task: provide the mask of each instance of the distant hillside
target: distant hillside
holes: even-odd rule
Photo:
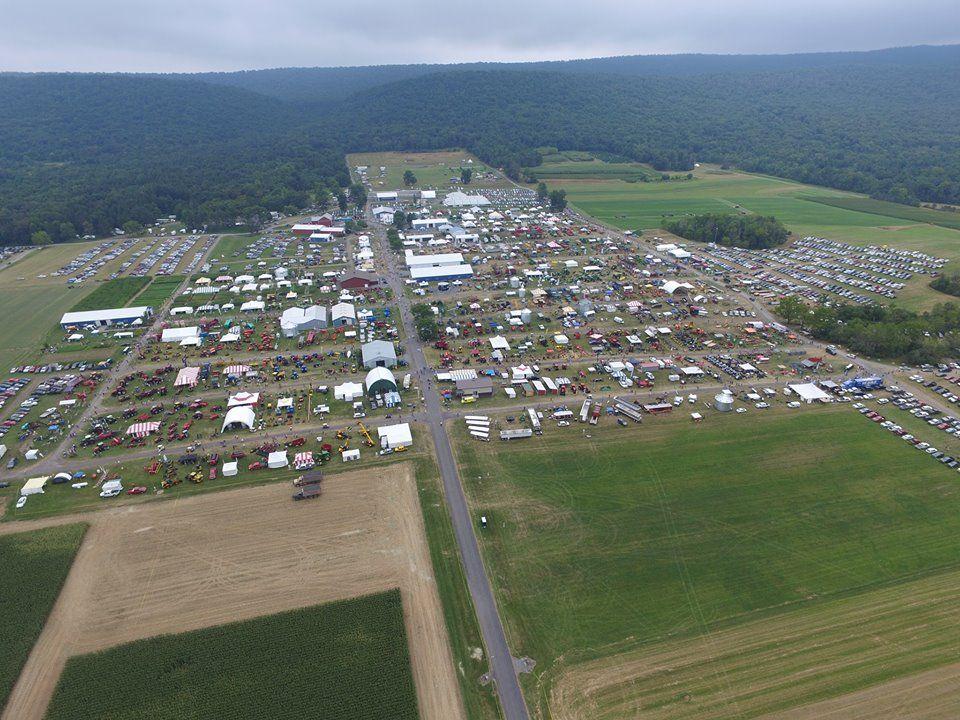
[[[542,71],[582,74],[610,74],[640,77],[684,77],[712,74],[737,74],[850,66],[883,67],[896,66],[929,67],[960,64],[960,45],[896,48],[863,52],[834,52],[776,55],[720,55],[700,54],[623,56],[577,60],[522,63],[492,63],[387,65],[332,68],[285,68],[219,73],[201,73],[193,75],[174,75],[169,77],[186,77],[210,83],[242,88],[280,98],[296,101],[339,100],[371,88],[436,73],[463,71],[494,71],[509,70]]]
[[[370,89],[348,101],[348,113],[356,121],[342,131],[347,149],[421,149],[464,145],[488,161],[517,172],[521,166],[535,165],[540,159],[531,149],[540,146],[608,151],[653,164],[657,169],[688,170],[694,161],[713,162],[902,201],[960,198],[960,125],[944,121],[960,112],[960,67],[945,68],[859,66],[791,72],[673,78],[627,78],[608,75],[587,76],[525,71],[451,72],[430,75]]]
[[[340,152],[312,144],[299,130],[304,121],[289,104],[241,89],[213,86],[198,81],[118,75],[53,74],[22,75],[0,75],[0,235],[6,243],[26,241],[35,229],[44,229],[57,241],[72,233],[105,232],[128,220],[149,221],[161,214],[178,213],[189,222],[224,221],[261,209],[303,204],[308,189],[325,177],[346,173]]]
[[[0,243],[21,243],[42,229],[54,242],[90,232],[103,233],[129,220],[145,221],[174,212],[190,226],[263,218],[269,210],[291,210],[349,183],[343,153],[366,150],[423,150],[463,146],[515,176],[540,162],[539,146],[611,152],[667,170],[684,170],[701,160],[864,193],[896,202],[960,202],[960,46],[893,49],[868,53],[836,53],[778,56],[642,56],[528,64],[264,70],[241,73],[189,75],[0,74]]]

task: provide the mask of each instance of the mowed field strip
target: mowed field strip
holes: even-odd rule
[[[774,716],[810,720],[827,716],[824,710],[836,707],[837,717],[930,717],[948,701],[948,707],[960,707],[960,698],[926,692],[923,681],[914,684],[909,680],[916,668],[939,666],[959,659],[954,627],[960,612],[960,571],[948,573],[809,606],[788,613],[708,633],[693,639],[660,644],[592,662],[563,672],[552,691],[551,705],[558,720],[583,720],[632,717],[661,720],[695,717],[705,719],[755,717],[820,696],[842,696]],[[954,665],[930,671],[930,677],[960,691],[960,669]],[[850,686],[870,688],[843,696]],[[893,688],[915,688],[913,692],[888,693]],[[906,673],[909,677],[887,682]]]
[[[432,569],[412,471],[407,464],[390,468],[335,475],[325,480],[323,497],[310,502],[294,503],[289,484],[275,484],[85,515],[91,525],[62,593],[14,689],[3,720],[42,719],[66,658],[161,634],[178,633],[400,587],[421,717],[441,719],[464,717],[460,694]],[[11,522],[1,532],[27,529]],[[30,527],[53,524],[41,520]]]

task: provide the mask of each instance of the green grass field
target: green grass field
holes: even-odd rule
[[[398,152],[358,153],[347,155],[347,163],[352,174],[356,177],[355,167],[364,165],[368,166],[367,176],[373,187],[373,192],[404,189],[403,176],[408,169],[414,173],[418,181],[414,188],[430,188],[445,190],[459,185],[459,172],[461,167],[471,167],[475,174],[486,172],[489,168],[468,152],[461,150],[407,153]],[[507,185],[502,179],[492,180],[477,178],[468,187],[480,188],[495,186],[500,187]],[[379,169],[383,165],[386,169],[386,174],[381,178]]]
[[[525,684],[532,703],[545,705],[553,683],[564,669],[666,641],[705,637],[726,628],[821,601],[877,588],[956,566],[960,542],[960,477],[844,407],[746,416],[713,416],[698,426],[682,416],[650,419],[637,430],[600,430],[589,441],[567,430],[515,444],[459,442],[458,453],[473,509],[488,516],[491,524],[480,536],[515,655],[533,656],[538,667]]]
[[[351,720],[388,718],[415,720],[418,716],[416,693],[411,670],[399,591],[392,591],[182,634],[151,638],[68,661],[47,714],[47,719],[99,718],[117,720],[183,720],[207,718],[278,720],[309,717]]]
[[[169,276],[161,276],[155,277],[151,283],[138,295],[133,298],[134,302],[141,306],[151,306],[156,308],[162,305],[176,290],[184,282],[185,276],[173,275]]]
[[[593,179],[549,178],[546,165],[537,173],[552,187],[564,187],[570,201],[586,213],[614,226],[634,230],[651,230],[661,227],[665,221],[680,215],[708,213],[752,213],[777,216],[798,237],[813,235],[858,245],[885,245],[917,250],[948,258],[960,265],[960,230],[951,228],[958,220],[953,213],[884,203],[837,190],[806,185],[782,179],[705,167],[697,170],[693,181],[660,183],[626,182],[616,179],[604,179],[601,173]],[[929,278],[917,277],[910,281],[897,302],[907,308],[922,309],[949,298],[927,287]]]
[[[150,283],[151,277],[146,276],[142,277],[124,277],[108,280],[97,286],[95,290],[78,302],[71,310],[77,311],[107,309],[123,307]]]
[[[605,162],[588,153],[572,151],[543,153],[542,165],[527,169],[538,177],[548,177],[556,179],[594,178],[599,179],[617,179],[631,181],[659,178],[660,174],[645,165],[634,162]]]
[[[863,197],[828,198],[824,197],[812,197],[813,201],[860,212],[864,212],[917,222],[937,225],[956,230],[960,230],[960,213],[937,210],[925,207],[914,207]]]
[[[4,706],[15,682],[33,646],[40,634],[70,569],[87,527],[79,523],[14,534],[0,536],[0,609],[0,639],[0,709]]]

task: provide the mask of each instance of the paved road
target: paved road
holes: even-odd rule
[[[427,366],[411,311],[411,304],[404,292],[403,283],[397,271],[395,254],[389,249],[382,231],[377,226],[375,220],[369,219],[378,246],[377,252],[384,264],[384,275],[396,299],[406,336],[407,354],[411,372],[418,378],[425,403],[425,419],[432,435],[447,502],[467,581],[486,648],[491,671],[505,720],[526,720],[529,716],[493,594],[485,569],[456,463],[444,424],[443,411],[431,369]]]

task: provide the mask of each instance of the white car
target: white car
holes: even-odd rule
[[[16,509],[22,509],[25,505],[27,500],[27,496],[20,496],[16,503]]]
[[[748,412],[747,411],[747,409],[743,407],[740,407],[736,409],[736,413],[740,414]]]

